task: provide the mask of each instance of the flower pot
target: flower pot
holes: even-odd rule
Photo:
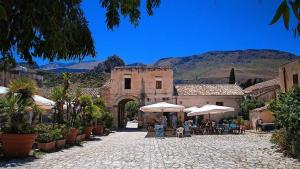
[[[88,126],[86,128],[85,126],[84,132],[86,140],[87,139],[89,139],[91,135],[93,128],[94,127]]]
[[[84,141],[85,139],[85,134],[82,134],[80,135],[81,139],[79,140]]]
[[[42,151],[49,152],[53,151],[55,148],[56,141],[51,141],[53,142],[45,143],[38,143],[38,149]]]
[[[97,124],[97,125],[93,130],[93,134],[96,135],[102,135],[104,131],[104,125],[102,124]]]
[[[56,148],[63,148],[64,147],[66,143],[66,139],[62,139],[60,140],[56,140]]]
[[[30,152],[37,136],[36,134],[2,134],[2,140],[4,156],[9,158],[18,157],[24,157],[28,156],[29,152]]]
[[[76,141],[77,143],[81,142],[81,135],[77,135],[76,137]]]
[[[68,145],[69,144],[73,144],[76,140],[77,135],[78,131],[76,128],[72,128],[68,136],[66,141]]]

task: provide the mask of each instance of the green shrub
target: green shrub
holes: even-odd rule
[[[134,117],[138,114],[139,108],[138,102],[137,104],[135,101],[130,101],[126,103],[125,106],[125,111],[128,113],[129,117]]]
[[[300,87],[296,86],[291,90],[285,93],[280,94],[277,100],[275,100],[270,104],[269,108],[274,114],[276,127],[280,129],[273,134],[272,141],[279,146],[282,150],[286,150],[287,154],[300,159],[300,103]]]
[[[106,128],[110,129],[112,126],[113,118],[111,113],[109,112],[104,112],[103,117],[103,119],[105,127]]]
[[[282,129],[277,130],[273,133],[271,138],[271,142],[279,146],[281,150],[285,151],[286,150],[288,149],[287,134],[285,129],[281,128]]]
[[[37,140],[41,143],[48,143],[63,138],[62,133],[60,128],[54,127],[54,129],[52,125],[44,124],[40,124],[36,126],[36,131],[38,135]]]
[[[247,99],[243,101],[240,106],[242,114],[244,119],[248,120],[249,118],[249,111],[254,109],[257,108],[263,107],[265,105],[263,101],[259,100]]]

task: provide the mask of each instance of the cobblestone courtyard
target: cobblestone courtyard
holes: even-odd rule
[[[281,153],[276,153],[269,141],[271,134],[264,134],[228,135],[206,135],[194,136],[182,139],[173,137],[163,139],[145,138],[147,132],[117,132],[105,137],[101,137],[101,140],[84,143],[82,147],[75,147],[61,151],[44,155],[40,159],[28,160],[17,160],[8,162],[0,165],[1,167],[54,169],[59,168],[68,168],[72,169],[93,168],[163,168],[233,168],[300,168],[300,163],[293,159],[284,157]]]

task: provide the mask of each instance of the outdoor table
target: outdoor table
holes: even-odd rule
[[[262,131],[267,131],[268,132],[275,129],[275,127],[274,123],[263,123],[262,125],[261,123],[262,129]]]

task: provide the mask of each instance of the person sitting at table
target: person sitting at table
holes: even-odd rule
[[[184,131],[184,136],[186,137],[187,136],[191,136],[190,130],[190,126],[188,121],[185,121],[183,125]]]
[[[256,131],[260,130],[261,132],[262,130],[262,126],[263,122],[262,119],[258,119],[256,122]]]

